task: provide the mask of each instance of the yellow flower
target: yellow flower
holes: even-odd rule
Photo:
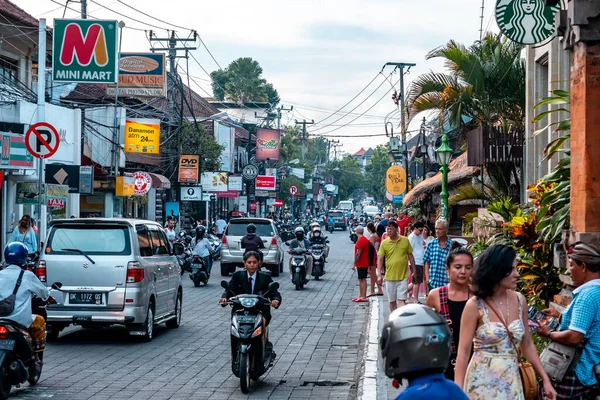
[[[523,225],[525,223],[525,219],[524,218],[519,216],[514,216],[511,222],[516,225]]]

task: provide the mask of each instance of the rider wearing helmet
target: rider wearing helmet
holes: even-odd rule
[[[290,243],[290,249],[299,248],[311,249],[311,244],[304,236],[304,228],[298,227],[294,230],[296,238]],[[306,276],[304,284],[307,284],[312,272],[313,259],[309,252],[305,254],[306,260]],[[292,257],[290,257],[289,262],[289,268],[292,281],[293,279]]]
[[[249,251],[255,251],[259,253],[260,257],[259,261],[262,265],[263,257],[263,252],[259,249],[264,249],[265,247],[262,238],[258,235],[256,235],[256,225],[252,223],[249,223],[246,229],[247,233],[241,240],[240,244],[242,249],[245,249],[245,253]]]
[[[205,237],[206,233],[206,229],[203,225],[196,227],[196,237],[192,243],[193,247],[192,254],[200,257],[204,259],[207,267],[207,272],[209,276],[211,271],[212,265],[211,255],[212,249],[209,240]]]
[[[379,340],[383,370],[388,377],[398,381],[406,379],[410,382],[408,386],[395,400],[409,399],[414,400],[467,400],[468,398],[461,388],[453,382],[445,378],[443,374],[449,363],[452,337],[447,321],[433,309],[419,304],[411,304],[400,307],[392,312],[384,326]]]
[[[26,270],[28,251],[27,247],[21,242],[12,242],[7,244],[4,250],[4,259],[8,266],[0,272],[0,303],[5,303],[4,301],[14,293],[14,308],[6,307],[7,314],[0,315],[0,318],[12,321],[27,328],[32,338],[33,347],[37,357],[41,361],[46,339],[46,326],[44,318],[38,315],[32,315],[32,294],[45,301],[49,300],[50,296],[49,291],[31,271]]]
[[[324,255],[325,260],[327,259],[329,252],[329,247],[327,244],[327,237],[323,236],[320,226],[317,227],[312,230],[312,234],[309,240],[311,244],[311,245],[316,244],[320,244],[325,246],[324,249]],[[323,274],[325,274],[324,265],[323,266]]]

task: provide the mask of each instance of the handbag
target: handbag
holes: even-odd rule
[[[6,317],[12,314],[14,310],[15,302],[16,298],[16,294],[22,282],[22,278],[25,270],[21,270],[17,281],[14,289],[11,295],[10,295],[4,299],[0,300],[0,317]]]
[[[528,361],[524,360],[520,351],[513,340],[509,329],[505,322],[498,312],[485,300],[484,301],[488,307],[497,315],[507,331],[508,337],[512,344],[517,354],[519,369],[525,400],[533,400],[537,398],[538,387],[538,383],[535,371],[532,365]]]
[[[544,349],[540,356],[541,361],[544,369],[552,381],[558,382],[562,381],[566,373],[574,363],[577,358],[578,352],[578,348],[564,345],[557,342],[551,341],[549,345]]]

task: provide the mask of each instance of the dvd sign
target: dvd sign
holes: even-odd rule
[[[197,183],[198,179],[199,155],[181,155],[179,165],[179,182],[184,183]]]

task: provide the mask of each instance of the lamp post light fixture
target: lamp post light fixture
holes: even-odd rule
[[[447,185],[448,175],[449,169],[449,165],[453,152],[452,148],[449,147],[448,142],[448,138],[446,134],[442,134],[442,143],[440,147],[436,149],[436,157],[437,161],[441,166],[440,171],[442,174],[442,189],[440,195],[441,200],[442,204],[441,216],[443,219],[448,220],[447,214],[448,210],[448,197],[449,197]]]

